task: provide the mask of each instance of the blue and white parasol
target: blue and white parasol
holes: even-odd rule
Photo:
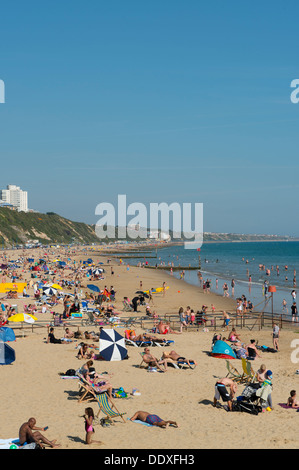
[[[124,359],[127,355],[127,349],[125,345],[125,340],[116,330],[112,329],[102,329],[100,333],[99,344],[99,351],[104,360],[109,361],[119,361]]]

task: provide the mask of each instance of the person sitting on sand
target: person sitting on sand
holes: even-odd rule
[[[241,342],[236,342],[234,348],[235,351],[238,359],[243,359],[241,358],[247,359],[247,352],[244,346]]]
[[[230,411],[232,411],[232,401],[235,395],[237,388],[237,384],[232,380],[226,377],[225,377],[218,380],[215,385],[215,392],[213,406],[216,406],[217,403],[220,398],[221,397],[224,402],[227,402]],[[228,391],[226,387],[228,386],[230,389],[230,394]]]
[[[232,331],[229,333],[228,340],[232,342],[236,342],[240,341],[240,335],[238,334],[237,333],[235,328],[232,328]]]
[[[247,345],[246,349],[248,356],[248,360],[253,360],[261,357],[258,352],[256,345],[256,343],[254,339],[253,339],[249,341],[251,342],[249,343],[251,344]]]
[[[54,335],[54,329],[52,326],[49,331],[48,337],[47,339],[47,343],[58,344],[67,344],[70,340],[68,339],[67,341],[63,339],[57,339]]]
[[[73,332],[67,327],[66,329],[65,327],[65,332],[64,337],[67,339],[74,338],[75,334],[74,336],[74,332]]]
[[[92,440],[92,436],[94,432],[95,432],[93,427],[94,415],[93,408],[89,407],[85,409],[85,416],[84,414],[85,422],[85,430],[86,432],[85,443],[89,445],[94,443],[100,445],[104,442]]]
[[[180,355],[173,350],[169,353],[163,352],[162,357],[162,359],[172,359],[172,360],[177,362],[180,361],[186,362],[189,366],[191,369],[193,365],[195,366],[198,364],[192,359],[187,359],[184,357]]]
[[[261,384],[265,381],[267,369],[265,364],[262,364],[258,370],[256,374],[256,379],[259,384]]]
[[[290,392],[290,396],[287,401],[287,405],[290,407],[295,408],[299,407],[299,402],[297,401],[296,392],[295,390],[291,390]]]
[[[61,446],[58,444],[56,444],[56,440],[51,441],[44,437],[39,431],[45,431],[46,429],[45,427],[43,428],[36,427],[36,418],[30,418],[27,422],[22,424],[19,430],[19,442],[21,446],[31,443],[35,443],[41,445],[43,448],[43,443],[53,448]]]
[[[99,334],[98,334],[93,331],[90,332],[86,331],[85,330],[84,335],[85,339],[91,339],[97,341],[99,340]]]
[[[91,355],[88,351],[89,345],[85,343],[83,343],[80,348],[78,352],[77,357],[79,359],[88,359],[92,356]]]
[[[147,412],[143,411],[138,411],[129,419],[132,421],[139,420],[148,424],[159,427],[166,428],[170,425],[174,426],[175,427],[179,427],[177,423],[178,422],[172,421],[170,420],[166,421],[162,419],[158,416],[154,414],[151,414]]]

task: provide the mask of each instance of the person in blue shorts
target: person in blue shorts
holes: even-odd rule
[[[166,421],[162,419],[157,415],[148,413],[149,412],[142,411],[138,411],[129,419],[132,421],[139,420],[151,425],[165,428],[171,425],[175,427],[178,427],[178,425],[175,421],[171,421],[171,420]]]

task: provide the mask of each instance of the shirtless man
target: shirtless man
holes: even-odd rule
[[[160,427],[166,428],[170,425],[174,426],[175,427],[179,427],[177,423],[178,422],[167,420],[169,421],[162,420],[159,416],[143,411],[137,411],[130,419],[131,421],[138,420],[142,421],[149,424]]]
[[[194,360],[190,359],[188,360],[177,353],[173,350],[169,352],[171,353],[166,354],[168,353],[163,352],[162,357],[162,359],[171,359],[176,362],[180,360],[186,362],[189,366],[191,369],[193,364],[195,367],[197,364]],[[192,365],[190,363],[191,361]]]
[[[156,367],[163,372],[166,371],[167,371],[167,360],[165,359],[160,360],[160,361],[151,354],[150,353],[150,349],[148,348],[144,348],[144,350],[143,361],[151,367]],[[164,365],[164,371],[161,367],[161,365]]]
[[[50,441],[43,436],[39,431],[44,431],[48,428],[40,428],[35,426],[36,422],[35,418],[30,418],[27,422],[22,424],[19,430],[19,439],[20,445],[24,445],[26,443],[32,443],[34,442],[41,445],[44,444],[48,445],[53,448],[58,447],[61,445],[56,444],[56,440]],[[34,430],[35,432],[31,432]]]
[[[232,411],[232,401],[235,395],[237,388],[237,384],[232,380],[226,377],[225,377],[218,380],[215,385],[215,392],[213,406],[216,406],[217,402],[220,398],[221,397],[224,402],[227,402],[230,411]],[[226,387],[230,387],[230,394],[228,391]]]

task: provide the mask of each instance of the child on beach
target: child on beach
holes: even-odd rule
[[[295,390],[291,390],[290,392],[290,396],[287,401],[287,405],[293,408],[299,407],[299,402],[297,401],[296,392]]]
[[[94,415],[93,409],[90,407],[89,407],[85,409],[85,426],[86,436],[85,443],[89,445],[90,444],[95,443],[99,444],[103,444],[104,443],[100,441],[96,441],[92,440],[92,434],[95,432],[93,427]]]

